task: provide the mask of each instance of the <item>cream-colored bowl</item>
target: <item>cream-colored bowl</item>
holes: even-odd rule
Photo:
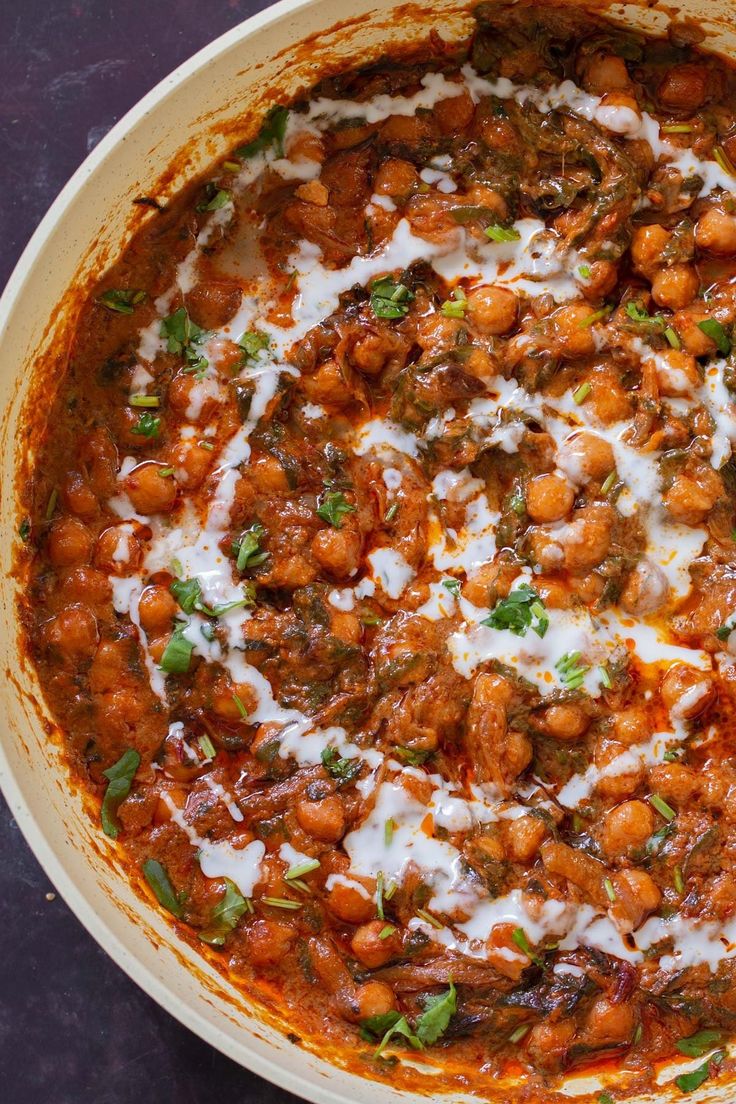
[[[0,303],[1,514],[0,659],[6,676],[0,687],[0,766],[4,794],[39,862],[80,921],[129,976],[176,1018],[237,1062],[289,1090],[318,1103],[386,1104],[398,1094],[388,1085],[371,1082],[337,1068],[289,1042],[172,931],[163,916],[132,892],[110,845],[84,811],[81,796],[71,789],[31,666],[23,658],[18,631],[13,557],[19,516],[15,491],[25,483],[33,459],[34,437],[24,432],[23,411],[32,392],[36,410],[53,390],[62,365],[68,332],[82,296],[68,290],[85,287],[115,256],[139,226],[156,213],[131,202],[142,194],[165,198],[253,130],[251,125],[272,101],[310,85],[326,69],[344,68],[423,35],[434,24],[446,38],[460,35],[472,25],[466,9],[450,0],[436,0],[430,8],[373,0],[284,0],[207,46],[154,89],[103,139],[54,203],[19,262]],[[680,13],[702,22],[715,49],[736,53],[736,0],[679,0]],[[670,17],[655,7],[611,5],[609,14],[638,28],[664,30]],[[697,1100],[733,1101],[732,1089],[707,1085]],[[599,11],[607,5],[591,0],[590,7]]]

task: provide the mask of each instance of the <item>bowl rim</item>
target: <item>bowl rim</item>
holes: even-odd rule
[[[345,1104],[346,1096],[332,1088],[327,1077],[313,1084],[275,1052],[271,1058],[248,1046],[246,1035],[241,1046],[229,1035],[202,1015],[196,1005],[185,1000],[156,975],[155,971],[135,956],[89,902],[50,845],[29,804],[19,780],[6,753],[4,741],[0,739],[0,789],[21,832],[39,865],[79,922],[119,968],[150,998],[199,1038],[246,1070],[301,1098],[320,1104]],[[55,229],[62,223],[78,191],[127,136],[151,111],[159,107],[167,97],[231,47],[288,15],[319,5],[323,0],[279,0],[242,21],[195,52],[164,77],[120,118],[77,168],[51,204],[20,255],[0,296],[0,335],[4,332],[31,274]],[[310,1057],[340,1076],[356,1077],[350,1070],[337,1069],[325,1059],[305,1051],[303,1057]]]

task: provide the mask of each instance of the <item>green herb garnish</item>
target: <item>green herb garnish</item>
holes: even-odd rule
[[[703,1029],[690,1036],[682,1039],[676,1043],[676,1047],[683,1055],[694,1058],[698,1058],[703,1056],[720,1042],[723,1036],[723,1032],[715,1029]]]
[[[143,290],[123,289],[110,289],[100,295],[98,302],[111,311],[118,313],[129,315],[133,313],[135,306],[145,299],[146,294]]]
[[[194,645],[183,635],[187,625],[179,623],[175,628],[161,658],[160,669],[168,674],[184,674],[188,672]]]
[[[210,607],[203,603],[200,581],[196,578],[187,580],[178,579],[170,584],[170,591],[186,614],[200,612],[206,616],[216,618],[233,609],[254,605],[254,598],[250,583],[243,592],[243,598],[215,607]]]
[[[492,225],[485,228],[484,233],[490,239],[498,243],[506,243],[520,240],[521,236],[520,232],[514,227],[504,227],[500,225]]]
[[[529,943],[526,935],[523,929],[519,927],[515,929],[512,934],[512,940],[521,951],[535,964],[539,966],[543,965],[543,959],[534,953]]]
[[[159,904],[176,918],[181,918],[182,914],[181,903],[173,888],[166,870],[161,863],[153,859],[148,859],[141,865],[144,876]]]
[[[208,927],[199,933],[199,938],[210,945],[219,946],[223,945],[228,935],[233,931],[242,915],[248,911],[252,911],[252,906],[248,900],[241,895],[237,888],[229,879],[225,879],[225,892],[213,910]]]
[[[480,623],[485,626],[501,630],[506,629],[518,636],[524,636],[530,627],[542,639],[549,625],[549,618],[538,593],[526,583],[522,584],[510,592],[507,598],[500,600],[488,617]]]
[[[699,1067],[689,1073],[683,1074],[675,1078],[675,1083],[682,1093],[689,1093],[700,1087],[708,1078],[713,1072],[713,1066],[719,1067],[725,1057],[725,1051],[718,1051],[709,1058]]]
[[[375,315],[380,318],[395,319],[403,317],[408,313],[410,303],[416,297],[404,283],[396,283],[391,277],[384,277],[373,282],[371,287],[370,302]]]
[[[585,674],[590,670],[589,666],[579,665],[578,662],[581,657],[581,651],[574,651],[570,653],[566,653],[555,665],[555,669],[559,672],[560,680],[567,689],[573,690],[578,689],[583,685]]]
[[[727,356],[731,350],[731,341],[724,328],[716,319],[711,318],[702,321],[698,323],[698,328],[715,343],[717,349],[723,356]]]
[[[442,580],[442,586],[451,593],[454,597],[460,597],[461,591],[461,584],[460,580],[453,578]]]
[[[342,492],[326,491],[321,495],[316,511],[317,515],[324,521],[338,529],[342,527],[342,520],[345,515],[356,511],[356,507],[348,502]]]
[[[160,429],[161,419],[147,411],[140,415],[137,424],[130,429],[133,434],[142,436],[150,439],[159,435]]]
[[[233,553],[236,557],[236,566],[239,571],[257,567],[263,564],[270,554],[260,550],[260,543],[266,532],[265,528],[259,523],[254,523],[249,529],[245,531],[237,541],[233,542],[232,549]]]
[[[256,330],[251,330],[244,333],[239,340],[238,344],[245,354],[246,359],[256,359],[261,351],[269,349],[270,339],[267,334]]]
[[[272,146],[278,158],[284,157],[284,142],[289,112],[287,108],[281,105],[276,105],[271,108],[266,115],[261,128],[256,138],[235,151],[235,156],[244,159],[249,159]]]
[[[208,185],[206,190],[209,197],[204,202],[197,205],[196,210],[201,213],[215,211],[223,208],[232,201],[232,195],[228,190],[222,189],[218,189],[213,185]]]
[[[116,763],[102,772],[104,776],[108,779],[108,783],[101,807],[101,821],[104,833],[115,840],[118,835],[120,826],[117,817],[117,809],[130,792],[133,779],[140,762],[140,755],[135,749],[127,749]]]
[[[430,997],[425,1005],[425,1009],[417,1020],[415,1029],[416,1035],[422,1045],[431,1046],[443,1035],[457,1009],[456,991],[453,983],[450,979],[448,992]]]
[[[660,814],[666,821],[670,822],[676,817],[676,813],[666,801],[659,794],[654,794],[649,797],[649,802]]]
[[[350,759],[341,757],[335,747],[330,747],[323,750],[321,760],[323,766],[331,776],[343,784],[349,784],[360,772],[362,764],[360,759]]]

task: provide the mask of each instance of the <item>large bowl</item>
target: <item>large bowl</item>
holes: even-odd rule
[[[0,686],[0,764],[3,792],[25,836],[46,873],[85,927],[126,973],[172,1015],[235,1061],[289,1090],[320,1104],[387,1104],[398,1095],[389,1085],[368,1081],[286,1041],[273,1015],[255,1009],[172,931],[162,915],[132,891],[111,846],[99,833],[71,785],[33,670],[24,657],[19,636],[13,556],[18,520],[17,495],[33,459],[33,439],[23,420],[29,394],[41,378],[53,388],[82,295],[68,290],[87,287],[153,212],[131,202],[142,194],[165,198],[252,131],[252,123],[276,97],[309,86],[324,70],[344,68],[421,37],[434,23],[446,38],[462,35],[472,25],[467,7],[450,0],[436,0],[430,9],[384,0],[284,0],[211,43],[158,85],[104,138],[55,201],[21,258],[0,303],[0,431],[2,507],[0,518],[0,662],[7,675]],[[697,19],[708,33],[708,45],[736,55],[736,0],[679,0],[679,14]],[[664,31],[670,16],[657,6],[591,2],[588,7],[641,29]],[[710,1085],[697,1098],[725,1104],[733,1100],[731,1086]],[[662,1089],[656,1100],[671,1099]]]

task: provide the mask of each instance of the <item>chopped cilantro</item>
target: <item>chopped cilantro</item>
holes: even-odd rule
[[[339,530],[342,525],[342,520],[345,515],[356,511],[356,506],[348,503],[342,492],[326,491],[321,495],[316,511],[320,518]]]
[[[287,108],[281,105],[275,105],[267,113],[263,124],[256,138],[235,151],[235,156],[244,159],[249,159],[271,147],[279,158],[284,156],[284,142],[289,112]]]
[[[391,277],[384,277],[372,283],[370,298],[371,306],[375,315],[380,318],[391,319],[401,318],[408,313],[410,302],[414,300],[415,296],[403,283],[396,283]]]
[[[526,583],[522,584],[510,592],[507,598],[499,600],[489,617],[481,621],[482,625],[501,630],[506,629],[518,636],[524,636],[530,627],[542,639],[549,625],[549,618],[538,593]]]
[[[101,294],[98,301],[109,310],[117,313],[126,314],[132,314],[136,305],[145,300],[146,294],[143,290],[125,289],[111,289]]]
[[[101,807],[101,821],[104,833],[115,840],[118,836],[119,824],[117,817],[117,809],[130,791],[133,779],[140,762],[140,754],[134,749],[127,749],[116,763],[102,772],[104,776],[108,779],[108,783]]]
[[[168,674],[183,674],[188,672],[194,645],[183,635],[187,626],[179,622],[175,628],[161,658],[160,669]]]
[[[233,931],[242,915],[248,911],[252,911],[252,905],[249,900],[241,895],[237,888],[229,879],[225,879],[225,892],[213,910],[208,927],[199,933],[199,938],[210,945],[219,946],[223,945],[227,936]]]
[[[155,416],[146,410],[145,412],[140,415],[137,424],[131,428],[131,432],[136,435],[142,436],[150,439],[159,435],[161,421],[160,417]]]

